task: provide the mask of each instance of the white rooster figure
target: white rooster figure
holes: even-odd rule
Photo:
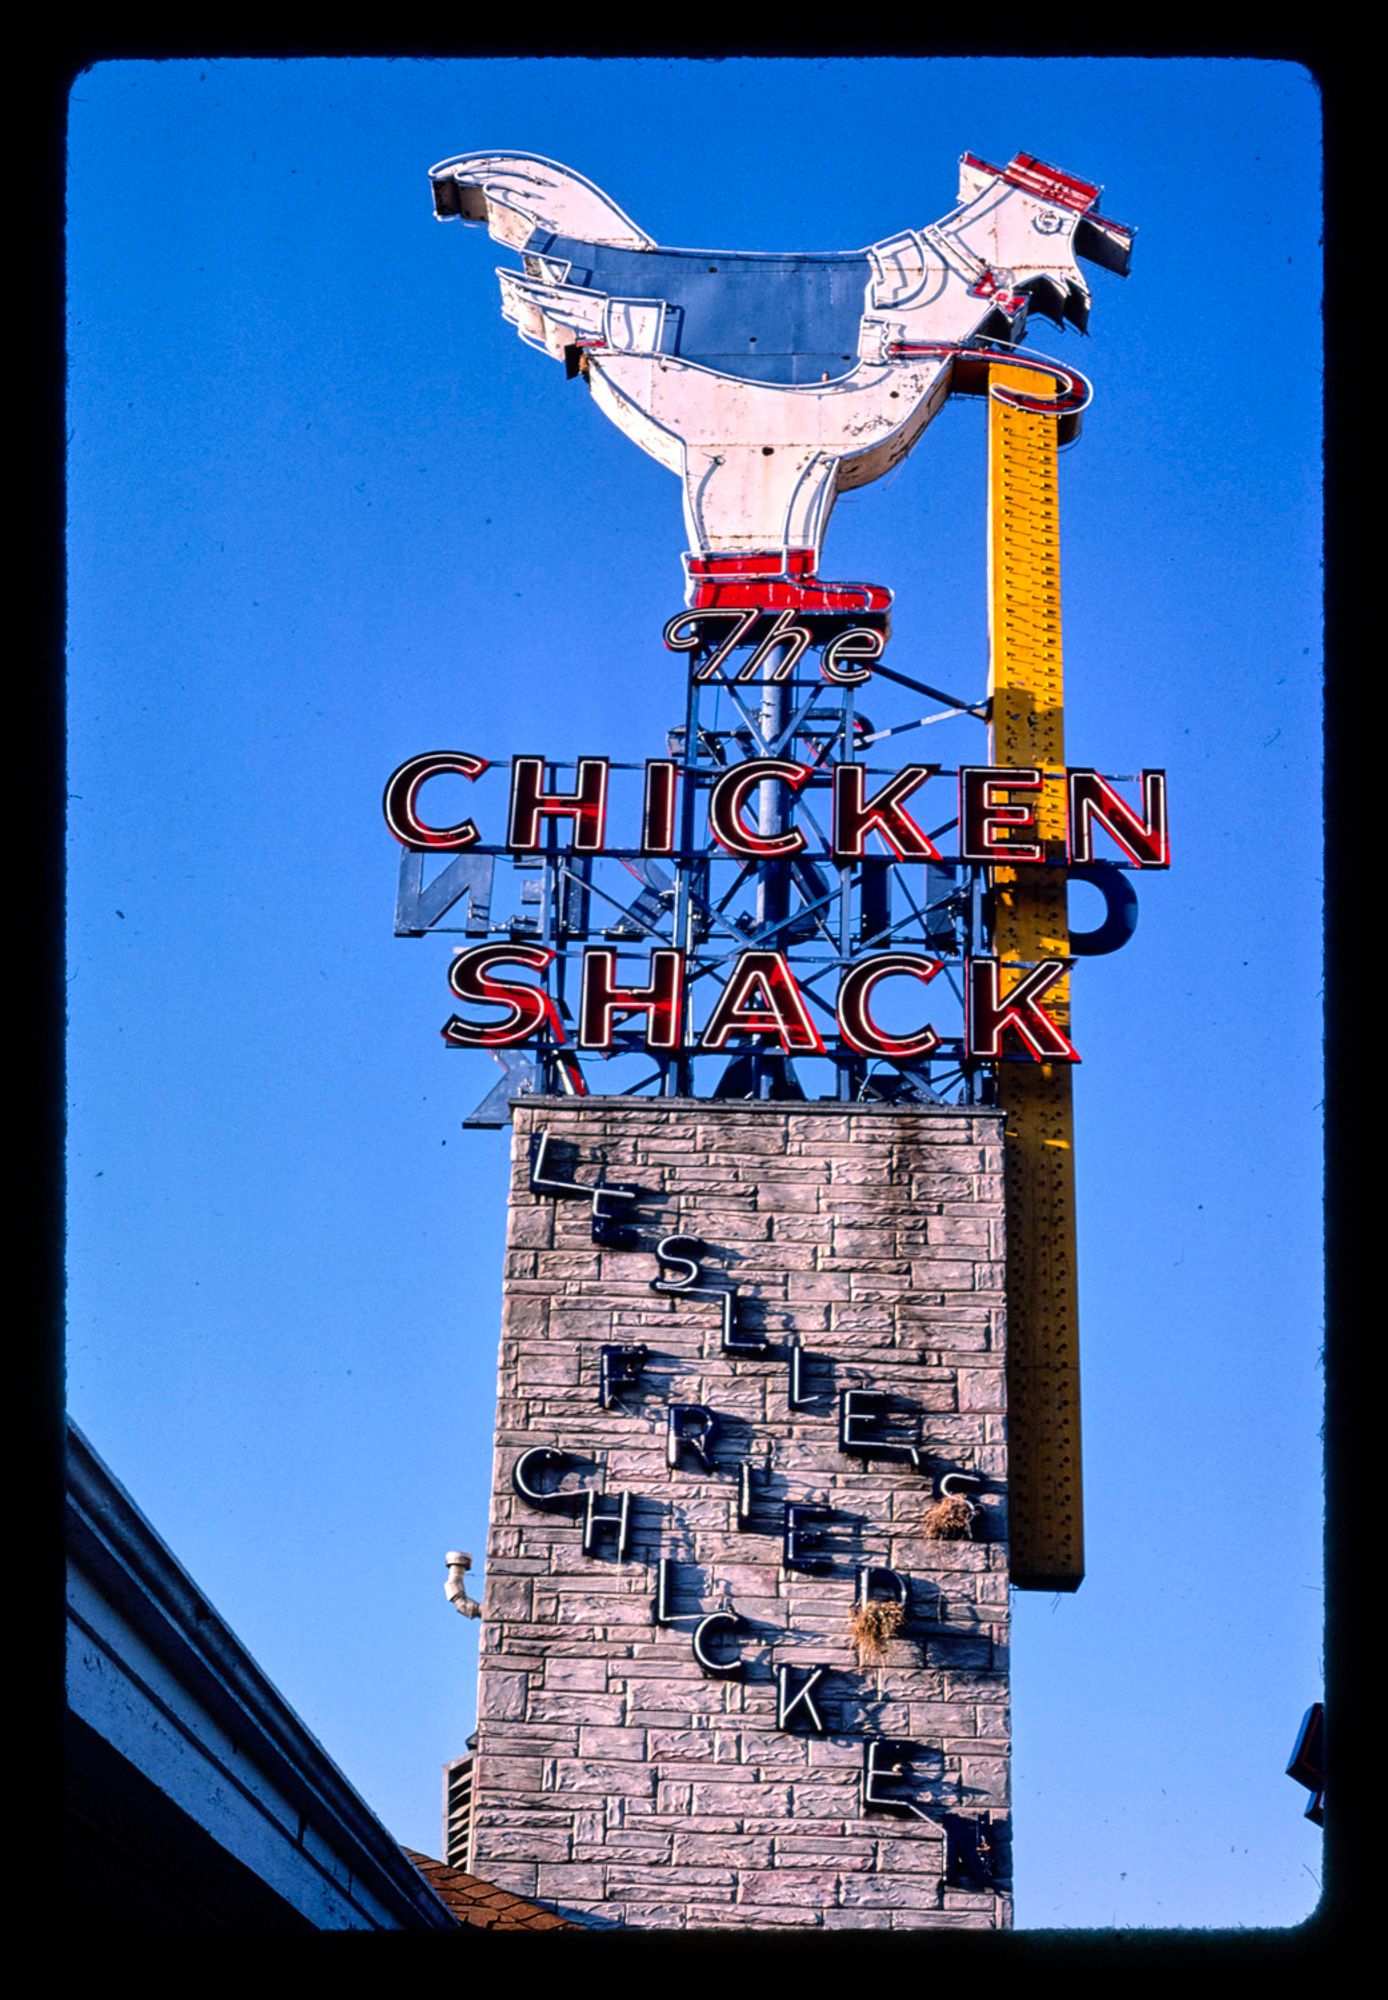
[[[525,340],[584,375],[598,404],[631,439],[682,479],[690,550],[685,557],[690,607],[740,606],[886,614],[892,594],[882,586],[827,584],[817,574],[823,535],[837,494],[875,481],[905,457],[953,389],[982,386],[984,359],[971,340],[1020,341],[1029,309],[1084,330],[1091,300],[1076,255],[1125,276],[1134,232],[1094,212],[1100,189],[1020,153],[1000,169],[967,154],[961,159],[959,205],[939,223],[902,232],[859,252],[820,254],[672,250],[660,247],[585,177],[534,154],[475,152],[447,160],[430,170],[437,215],[479,225],[520,255],[522,271],[499,269],[503,313]],[[1071,435],[1088,392],[1074,372],[1051,364],[1063,390],[1057,401],[1022,404],[1064,411]]]

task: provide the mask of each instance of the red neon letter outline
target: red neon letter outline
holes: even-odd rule
[[[961,858],[967,861],[1011,864],[1040,862],[1045,858],[1039,841],[998,842],[994,837],[998,828],[1035,827],[1035,809],[1031,804],[1005,805],[997,801],[996,794],[1005,790],[1041,791],[1044,780],[1039,767],[962,767],[959,772],[959,821]]]
[[[895,974],[907,974],[927,984],[941,971],[941,962],[912,952],[889,952],[859,961],[845,972],[838,991],[837,1010],[840,1028],[845,1040],[861,1053],[903,1060],[923,1058],[939,1045],[939,1038],[930,1024],[910,1036],[896,1037],[885,1034],[872,1020],[869,1007],[871,995],[879,981]]]
[[[1094,769],[1072,768],[1068,774],[1069,832],[1068,858],[1072,863],[1087,864],[1093,859],[1093,828],[1096,821],[1107,831],[1132,862],[1139,867],[1169,867],[1166,771],[1144,769],[1139,776],[1142,789],[1142,814],[1141,818]]]
[[[440,1032],[449,1046],[492,1049],[517,1045],[540,1031],[547,1023],[558,1043],[566,1039],[552,998],[543,988],[490,978],[492,966],[510,961],[542,973],[557,954],[544,946],[508,942],[477,946],[459,953],[449,966],[448,986],[460,1000],[506,1007],[508,1018],[493,1026],[476,1025],[453,1015]]]
[[[677,766],[672,760],[646,760],[640,850],[646,855],[670,855],[675,851]]]
[[[703,1050],[721,1050],[733,1031],[760,1035],[775,1034],[786,1052],[824,1053],[824,1045],[810,1018],[803,995],[782,953],[774,950],[748,950],[740,953],[731,977],[714,1008],[699,1044]],[[759,996],[764,1004],[753,1006],[753,996]]]
[[[582,853],[599,853],[603,847],[610,760],[603,758],[579,758],[576,768],[577,784],[573,794],[543,792],[544,758],[519,755],[512,760],[512,785],[507,846],[517,852],[539,852],[541,818],[571,818],[575,824],[573,850]]]
[[[1004,999],[999,997],[999,960],[978,956],[967,961],[965,1042],[969,1055],[1001,1060],[1003,1035],[1010,1030],[1017,1035],[1034,1061],[1080,1062],[1081,1058],[1063,1032],[1038,1004],[1041,996],[1071,969],[1069,960],[1053,959],[1040,962],[1021,979]]]
[[[469,818],[450,828],[431,828],[419,819],[416,806],[418,792],[429,777],[450,773],[474,780],[489,768],[489,761],[463,752],[446,751],[422,754],[401,765],[388,779],[383,796],[383,812],[387,826],[394,838],[410,850],[458,851],[475,843],[479,836],[474,822]]]
[[[832,850],[836,859],[859,859],[865,855],[867,833],[875,830],[899,859],[940,859],[939,850],[906,810],[902,802],[937,773],[939,767],[932,764],[906,765],[869,798],[865,797],[866,771],[856,763],[841,763],[835,767],[833,786],[834,808]]]
[[[781,779],[797,790],[812,776],[811,767],[780,758],[752,758],[724,773],[711,787],[708,809],[710,831],[727,852],[739,858],[760,858],[787,855],[803,851],[808,844],[802,831],[794,827],[780,834],[764,836],[747,827],[741,815],[748,794],[763,781]]]
[[[599,947],[584,951],[578,1044],[583,1048],[608,1049],[612,1046],[614,1016],[643,1012],[647,1018],[646,1043],[650,1049],[668,1051],[678,1047],[684,980],[684,952],[671,948],[656,948],[650,953],[651,979],[644,987],[619,987],[614,983],[618,951],[613,947]]]

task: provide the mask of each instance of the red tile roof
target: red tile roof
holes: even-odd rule
[[[499,1930],[543,1930],[578,1927],[572,1921],[440,1861],[406,1848],[404,1852],[461,1925]]]

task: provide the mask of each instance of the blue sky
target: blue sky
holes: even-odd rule
[[[384,777],[413,752],[458,743],[497,760],[535,748],[659,756],[680,689],[659,629],[681,600],[679,489],[500,320],[489,240],[432,220],[427,167],[484,145],[545,153],[585,173],[664,244],[850,250],[948,211],[959,154],[1028,151],[1106,186],[1101,207],[1139,230],[1130,279],[1094,272],[1091,337],[1036,329],[1096,384],[1083,438],[1060,465],[1069,761],[1170,771],[1173,870],[1139,879],[1141,923],[1125,952],[1081,966],[1074,985],[1088,1576],[1076,1597],[1017,1596],[1014,1677],[1017,1916],[1022,1926],[1293,1924],[1315,1905],[1321,1846],[1282,1767],[1303,1708],[1321,1693],[1319,106],[1314,82],[1294,65],[1241,60],[618,61],[614,60],[109,62],[73,85],[70,194],[70,1408],[94,1445],[397,1838],[437,1852],[439,1768],[472,1727],[476,1634],[443,1601],[445,1549],[484,1549],[507,1135],[459,1129],[490,1080],[487,1059],[443,1051],[447,941],[391,937],[396,850],[378,814]],[[895,476],[839,504],[825,572],[892,584],[896,666],[969,694],[986,679],[983,411],[957,403]],[[931,754],[978,759],[981,740],[938,732]]]

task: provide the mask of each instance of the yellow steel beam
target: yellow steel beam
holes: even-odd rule
[[[1071,1066],[1027,1061],[998,1064],[998,1101],[1005,1111],[1004,1168],[1007,1225],[1008,1387],[1012,1583],[1021,1589],[1077,1589],[1084,1572]],[[994,765],[1040,767],[1047,775],[1035,813],[1048,865],[992,869],[993,937],[1004,994],[1023,974],[1006,964],[1070,955],[1066,901],[1064,753],[1056,419],[1010,407],[989,397],[989,544],[991,761]],[[1032,394],[1054,394],[1054,382],[1005,365],[990,370],[990,382]],[[1069,975],[1047,993],[1046,1008],[1069,1033]]]

